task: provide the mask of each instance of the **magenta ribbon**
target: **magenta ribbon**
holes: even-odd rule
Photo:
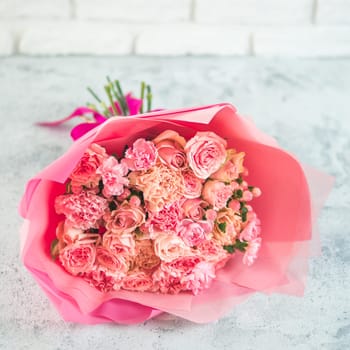
[[[51,127],[55,127],[64,123],[74,118],[83,116],[87,114],[91,114],[94,119],[90,122],[81,123],[73,128],[70,133],[73,140],[76,140],[91,130],[103,123],[109,118],[92,109],[87,107],[78,107],[68,116],[62,119],[54,121],[48,122],[39,122],[36,124],[40,126]],[[131,93],[128,93],[125,98],[128,108],[130,115],[135,115],[140,113],[141,106],[143,100],[132,97]],[[121,115],[121,109],[118,103],[115,101],[115,105],[120,115]],[[112,111],[111,106],[108,110]]]

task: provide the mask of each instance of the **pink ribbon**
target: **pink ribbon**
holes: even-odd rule
[[[78,107],[68,116],[62,119],[54,121],[48,122],[38,122],[37,125],[47,127],[55,127],[60,125],[68,121],[77,117],[82,117],[87,115],[85,114],[91,114],[93,119],[91,121],[79,124],[72,129],[70,134],[73,140],[76,140],[91,130],[103,123],[109,118],[92,109],[87,107]],[[140,113],[141,106],[143,100],[132,97],[131,93],[128,93],[125,98],[128,108],[130,115],[135,115]],[[121,109],[118,103],[114,102],[119,114],[121,115]],[[112,111],[111,106],[108,110]]]

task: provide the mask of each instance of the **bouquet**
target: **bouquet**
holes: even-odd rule
[[[279,148],[275,140],[261,132],[249,121],[239,116],[232,105],[224,104],[169,111],[151,111],[151,90],[146,84],[141,84],[141,99],[136,99],[130,94],[124,96],[119,83],[108,81],[106,88],[109,104],[105,103],[93,92],[103,110],[93,106],[79,108],[64,120],[49,124],[54,125],[79,115],[90,113],[93,118],[73,129],[72,136],[76,139],[69,151],[29,181],[19,210],[25,219],[22,230],[22,260],[66,321],[86,323],[116,322],[129,324],[141,322],[165,312],[200,323],[216,320],[251,294],[257,292],[302,295],[309,257],[315,252],[312,236],[315,219],[331,186],[332,180],[327,176],[312,169],[305,170],[295,158]],[[142,114],[146,90],[147,110]],[[315,187],[308,184],[306,172],[312,184],[318,181]]]

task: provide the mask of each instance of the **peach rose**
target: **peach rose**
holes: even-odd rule
[[[66,271],[74,275],[78,275],[86,272],[92,269],[95,262],[96,254],[96,248],[94,244],[86,244],[74,243],[67,246],[60,251],[59,256],[59,260]]]
[[[187,247],[183,240],[179,237],[173,234],[167,234],[163,233],[158,235],[154,242],[154,247],[155,253],[162,261],[169,262],[180,257],[184,256],[189,255],[190,251],[189,247]]]
[[[188,162],[190,167],[198,178],[202,179],[206,179],[219,169],[226,159],[226,148],[227,142],[213,132],[197,132],[195,136],[188,141],[185,147]]]
[[[234,243],[236,238],[239,233],[241,229],[242,222],[241,217],[230,208],[225,208],[220,210],[215,221],[213,232],[214,238],[222,245],[229,245]]]
[[[62,220],[58,225],[56,229],[56,236],[58,240],[60,245],[60,250],[66,245],[75,243],[79,241],[80,244],[88,244],[92,243],[97,244],[100,242],[100,235],[97,233],[85,233],[83,230],[75,228],[69,225]]]
[[[142,292],[148,291],[154,289],[152,277],[144,272],[140,271],[133,271],[126,275],[123,279],[122,284],[122,288],[128,290]]]
[[[153,141],[156,146],[161,142],[164,141],[169,140],[175,143],[180,146],[183,150],[184,146],[185,148],[186,142],[185,138],[181,136],[176,132],[172,130],[166,130],[157,136]]]
[[[141,207],[136,207],[125,201],[117,207],[117,209],[105,215],[106,226],[107,230],[115,234],[131,233],[135,231],[136,228],[142,225],[145,221],[145,214]]]
[[[130,185],[143,192],[144,199],[147,203],[148,210],[157,212],[163,209],[164,206],[172,203],[178,200],[183,196],[184,190],[184,181],[181,172],[173,170],[163,164],[159,164],[146,172],[131,172],[129,175]]]
[[[134,260],[134,264],[137,268],[145,270],[150,270],[159,265],[160,261],[159,257],[155,254],[153,243],[151,240],[145,239],[146,240],[142,240],[136,241],[136,255]]]
[[[135,242],[133,234],[130,233],[114,234],[111,232],[106,232],[103,236],[103,238],[102,245],[106,248],[113,252],[115,255],[131,256],[135,255]]]
[[[99,265],[103,266],[109,270],[113,272],[116,272],[122,274],[126,274],[129,269],[129,262],[126,256],[123,256],[119,254],[115,254],[111,251],[103,246],[99,246],[96,250],[96,261]]]
[[[95,171],[100,167],[102,163],[108,156],[104,148],[96,144],[91,144],[88,150],[84,154],[72,172],[70,176],[72,189],[76,191],[81,190],[82,186],[89,188],[97,187],[99,182],[102,176]]]
[[[244,152],[237,153],[234,149],[228,149],[227,152],[226,162],[214,173],[211,176],[212,179],[219,180],[225,182],[230,182],[238,178],[240,174],[244,171],[243,163],[245,154]]]
[[[168,165],[170,167],[175,170],[179,169],[183,169],[186,165],[186,155],[184,151],[184,147],[186,143],[186,140],[176,132],[171,130],[167,130],[162,133],[153,140],[158,152],[158,156],[161,162]]]
[[[225,207],[230,197],[232,196],[233,192],[230,186],[224,184],[223,182],[215,180],[208,180],[204,185],[202,193],[202,198],[215,208],[213,209],[217,210],[221,209]]]
[[[201,220],[204,218],[205,214],[205,210],[204,210],[208,205],[208,203],[199,198],[195,198],[197,199],[188,199],[183,202],[182,207],[185,216],[191,219],[196,221]]]

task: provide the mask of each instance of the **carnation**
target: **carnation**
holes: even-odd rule
[[[55,201],[55,209],[58,214],[64,214],[66,218],[66,223],[70,226],[84,230],[91,228],[98,227],[98,220],[100,220],[104,214],[108,206],[108,203],[106,199],[93,193],[84,191],[79,194],[67,194],[58,196]]]

